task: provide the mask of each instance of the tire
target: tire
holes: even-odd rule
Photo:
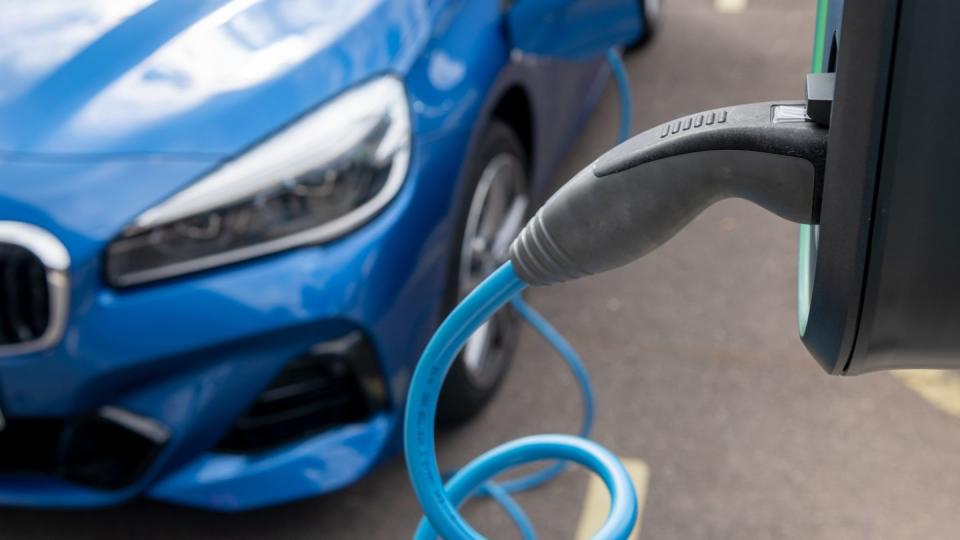
[[[482,279],[508,258],[508,246],[526,221],[528,201],[527,156],[517,134],[504,122],[492,119],[480,136],[479,143],[466,161],[464,183],[460,190],[456,207],[455,233],[451,244],[444,298],[444,316]],[[449,371],[438,403],[438,419],[442,425],[451,426],[463,423],[477,414],[496,392],[509,368],[516,348],[516,314],[509,307],[497,313],[486,326],[472,336]],[[484,241],[484,236],[490,236],[491,223],[498,224],[494,236],[499,242]],[[501,208],[508,209],[506,217],[498,218],[496,213]],[[491,248],[491,253],[485,253],[485,246]]]

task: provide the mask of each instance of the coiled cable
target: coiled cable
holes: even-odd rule
[[[597,539],[625,539],[637,520],[637,498],[628,473],[616,456],[592,440],[570,435],[553,434],[529,436],[505,443],[477,457],[460,470],[444,485],[437,465],[434,430],[437,403],[444,378],[458,352],[470,335],[498,309],[509,301],[526,286],[515,273],[511,263],[507,262],[485,280],[456,307],[439,327],[423,353],[411,380],[404,420],[404,449],[412,485],[426,516],[421,522],[413,538],[420,540],[436,538],[437,534],[451,540],[484,538],[457,513],[457,507],[472,493],[497,474],[515,466],[546,459],[574,461],[597,473],[608,488],[611,498],[611,509],[606,522],[596,534]]]
[[[611,510],[607,521],[595,538],[626,538],[637,519],[636,494],[624,468],[616,457],[589,439],[594,417],[594,398],[587,371],[574,349],[550,323],[524,301],[521,294],[526,285],[517,277],[509,261],[482,283],[450,314],[434,335],[419,362],[409,389],[404,426],[404,447],[412,483],[426,514],[415,534],[416,539],[436,538],[437,530],[446,538],[482,538],[459,514],[456,508],[472,495],[486,496],[495,500],[513,520],[525,540],[536,540],[535,530],[527,515],[510,494],[539,487],[562,473],[568,460],[577,462],[600,475],[611,493]],[[458,472],[444,485],[438,469],[434,448],[433,422],[442,381],[466,339],[488,318],[507,301],[561,356],[575,377],[582,395],[583,413],[579,437],[568,435],[537,435],[508,442],[476,458]],[[629,137],[632,112],[629,81],[619,53],[611,48],[606,56],[617,84],[620,102],[619,142]],[[490,479],[498,473],[521,464],[551,458],[556,459],[550,465],[522,476],[499,482]]]

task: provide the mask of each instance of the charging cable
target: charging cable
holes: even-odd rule
[[[561,434],[529,436],[505,443],[477,457],[456,473],[444,487],[438,468],[434,447],[434,425],[437,403],[444,376],[464,343],[496,310],[511,300],[527,286],[514,272],[512,262],[507,262],[483,282],[458,305],[441,325],[426,347],[411,381],[404,421],[404,444],[411,481],[426,515],[413,537],[419,540],[434,539],[438,535],[450,539],[478,539],[483,538],[457,513],[457,508],[466,498],[500,472],[530,462],[550,459],[574,461],[595,472],[603,479],[611,494],[611,510],[607,521],[598,533],[601,538],[626,538],[635,523],[637,515],[637,498],[627,471],[614,455],[596,443],[585,438]]]
[[[582,404],[582,416],[581,425],[578,435],[589,439],[593,424],[595,407],[594,394],[587,369],[574,349],[550,323],[522,298],[519,292],[510,302],[511,307],[533,328],[538,332],[553,349],[557,351],[568,367],[575,379],[581,394]],[[545,467],[522,476],[497,482],[492,480],[485,483],[475,494],[476,496],[489,497],[499,504],[516,525],[524,540],[537,540],[535,529],[523,509],[511,496],[512,494],[537,488],[551,481],[564,471],[567,464],[563,461],[556,461]],[[443,476],[452,476],[451,472]]]
[[[630,136],[632,120],[632,101],[631,90],[628,75],[620,54],[616,49],[612,48],[606,52],[606,58],[616,82],[618,90],[620,109],[620,118],[619,122],[617,144],[621,143],[627,140]]]
[[[594,397],[587,370],[575,350],[549,322],[524,300],[520,293],[511,300],[511,306],[533,329],[537,331],[565,362],[578,383],[582,400],[582,421],[578,436],[585,438],[590,438],[594,415]],[[520,505],[512,498],[511,494],[536,488],[551,481],[564,471],[567,464],[563,461],[556,461],[546,467],[523,476],[498,482],[488,481],[474,494],[492,498],[500,505],[517,526],[524,540],[536,540],[536,535],[532,524]],[[619,52],[611,47],[605,55],[617,85],[620,108],[617,143],[625,141],[630,136],[632,117],[632,101],[628,75]]]
[[[589,438],[594,420],[595,400],[588,372],[575,350],[551,324],[522,298],[523,294],[519,293],[510,300],[511,307],[533,328],[538,332],[553,349],[557,351],[566,364],[577,383],[582,399],[582,417],[580,429],[578,433],[580,437]],[[501,481],[487,481],[472,495],[491,498],[502,508],[515,524],[524,540],[536,540],[537,536],[532,523],[522,508],[511,495],[539,487],[551,481],[566,469],[566,461],[556,461],[543,468],[521,476]],[[445,478],[452,476],[456,471],[444,473]]]
[[[581,393],[583,411],[581,425],[578,435],[585,440],[590,436],[594,415],[594,397],[587,370],[574,349],[553,326],[523,299],[521,292],[517,292],[509,301],[514,310],[558,352],[576,379]],[[562,473],[566,466],[566,460],[557,460],[546,467],[522,476],[498,482],[487,480],[478,487],[468,492],[458,504],[462,504],[470,495],[490,497],[500,505],[514,522],[525,540],[535,540],[536,534],[533,525],[522,508],[513,498],[511,494],[536,488],[549,482]],[[618,142],[622,142],[629,136],[632,110],[629,82],[621,57],[615,49],[609,49],[606,57],[617,84],[620,103],[620,118],[618,130]],[[436,537],[428,523],[422,522],[416,537]],[[603,455],[602,459],[610,459],[608,455]],[[411,388],[410,398],[414,395]],[[525,452],[517,452],[522,456]]]
[[[417,539],[435,538],[438,534],[450,540],[483,538],[457,513],[457,507],[478,489],[495,498],[511,513],[525,535],[532,535],[532,525],[503,486],[490,481],[496,474],[519,465],[540,460],[573,460],[599,475],[611,494],[611,510],[595,539],[626,539],[635,524],[638,512],[636,494],[625,469],[612,453],[587,438],[570,435],[535,435],[507,442],[472,460],[444,485],[438,469],[434,446],[435,413],[443,379],[464,343],[497,309],[516,298],[526,286],[553,284],[617,268],[639,258],[666,242],[704,209],[722,199],[734,197],[749,200],[790,221],[811,224],[818,222],[827,144],[827,130],[808,119],[803,102],[770,102],[736,106],[694,114],[648,130],[613,148],[566,183],[538,210],[510,247],[510,259],[469,294],[442,323],[424,351],[411,379],[404,419],[404,448],[411,482],[426,516],[414,534]],[[520,479],[526,481],[539,474],[552,479],[558,464]],[[542,319],[533,328],[544,327]]]

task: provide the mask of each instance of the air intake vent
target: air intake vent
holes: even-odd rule
[[[144,472],[158,455],[169,437],[168,429],[156,421],[115,407],[104,406],[95,413],[65,420],[52,418],[7,418],[5,427],[0,433],[0,473],[7,475],[22,475],[60,478],[81,485],[107,490],[121,489],[134,483]]]
[[[68,279],[69,255],[61,243],[51,233],[30,224],[0,220],[0,356],[22,354],[51,346],[58,341],[64,329],[68,298]]]
[[[336,340],[316,345],[306,354],[291,361],[258,397],[250,409],[238,419],[232,430],[220,441],[214,451],[233,453],[246,453],[265,450],[339,425],[364,420],[375,410],[384,406],[386,399],[385,385],[377,369],[373,349],[363,334],[358,331]]]

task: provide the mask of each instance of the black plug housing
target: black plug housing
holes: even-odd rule
[[[592,163],[554,194],[530,221],[511,247],[511,259],[519,276],[530,285],[551,284],[613,269],[639,258],[668,240],[704,209],[721,199],[736,197],[749,200],[789,220],[800,223],[817,223],[826,151],[827,130],[808,120],[803,102],[770,102],[736,106],[694,114],[646,131],[617,146]]]

